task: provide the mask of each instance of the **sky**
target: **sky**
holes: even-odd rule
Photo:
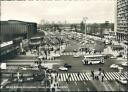
[[[76,0],[66,1],[62,0],[56,1],[55,0],[49,1],[43,1],[41,0],[37,1],[35,0],[31,1],[25,0],[27,1],[2,1],[1,4],[1,20],[19,20],[24,21],[41,23],[41,21],[46,22],[48,21],[50,23],[58,23],[59,21],[62,23],[66,21],[68,23],[80,23],[83,19],[83,17],[87,17],[87,22],[90,23],[99,23],[107,21],[114,22],[114,0]]]

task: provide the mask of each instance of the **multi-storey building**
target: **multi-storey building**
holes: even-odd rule
[[[6,42],[14,39],[18,37],[22,37],[24,39],[30,38],[31,36],[37,32],[37,24],[36,23],[26,22],[14,20],[11,20],[7,21],[1,21],[1,36],[0,37],[1,43],[4,42]]]
[[[26,22],[14,20],[11,20],[7,21],[0,21],[1,30],[0,35],[0,60],[1,60],[5,59],[11,55],[12,56],[14,56],[17,52],[18,50],[19,52],[20,48],[22,41],[24,41],[24,39],[28,39],[32,37],[36,32],[37,34],[37,24],[35,23],[30,22]]]
[[[128,0],[117,0],[116,3],[116,23],[117,21],[116,26],[117,26],[116,30],[117,32],[116,33],[118,42],[119,41],[128,40]]]

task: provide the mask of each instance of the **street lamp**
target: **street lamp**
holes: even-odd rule
[[[86,38],[86,30],[87,32],[86,27],[86,22],[88,18],[86,16],[85,18],[84,16],[83,21],[85,25],[85,40]]]

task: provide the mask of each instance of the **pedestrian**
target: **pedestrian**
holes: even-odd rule
[[[78,72],[77,74],[79,78],[80,74],[80,73]]]
[[[59,79],[61,79],[61,76],[59,74]]]
[[[67,84],[68,83],[68,79],[66,79]]]
[[[104,74],[102,77],[102,83],[104,79]]]
[[[68,77],[69,78],[72,76],[69,74]]]

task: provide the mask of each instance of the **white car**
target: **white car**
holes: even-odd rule
[[[20,67],[21,70],[27,70],[27,68],[25,67]]]
[[[124,68],[119,66],[118,69],[121,70]]]
[[[122,77],[121,77],[116,80],[122,84],[127,84],[127,82],[128,82],[126,78]]]
[[[78,54],[73,55],[74,58],[80,57],[80,55]]]
[[[60,57],[60,54],[54,54],[53,57]]]
[[[122,62],[122,64],[120,65],[124,66],[128,66],[128,62]]]
[[[118,57],[113,56],[109,58],[113,59],[116,59]]]
[[[113,64],[109,67],[112,68],[118,68],[119,66],[115,64]]]
[[[67,68],[62,66],[58,68],[60,69],[58,70],[66,71],[69,69]]]

